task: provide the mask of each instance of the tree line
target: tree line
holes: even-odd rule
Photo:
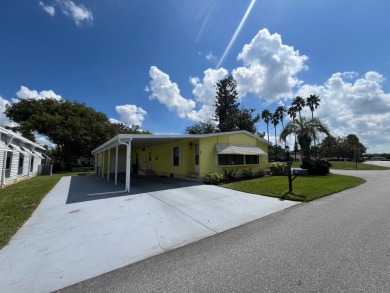
[[[122,133],[151,133],[147,131],[143,131],[136,125],[130,126],[119,123],[111,123],[105,114],[85,105],[85,103],[73,102],[66,100],[58,100],[51,98],[45,99],[21,99],[17,102],[6,106],[5,115],[12,121],[16,122],[18,125],[14,127],[8,127],[12,130],[20,133],[25,137],[35,142],[35,133],[43,136],[50,140],[55,145],[54,149],[48,150],[48,155],[57,161],[60,165],[68,170],[72,170],[72,165],[75,160],[81,157],[91,158],[91,151],[116,135]]]

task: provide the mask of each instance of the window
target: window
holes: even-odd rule
[[[249,165],[252,164],[259,164],[259,155],[248,155],[230,154],[219,154],[218,157],[218,165],[244,165],[244,157],[245,159],[245,164]]]
[[[34,158],[32,155],[31,159],[30,168],[30,172],[34,172],[33,171],[34,167],[33,169],[34,165]]]
[[[173,165],[175,166],[179,166],[180,160],[180,151],[179,147],[174,147],[173,150]]]
[[[246,155],[245,158],[245,164],[259,164],[259,155]]]
[[[228,154],[219,154],[218,157],[218,165],[243,165],[244,163],[244,155]]]
[[[19,156],[19,168],[23,168],[24,159],[24,155],[20,153]]]
[[[6,166],[6,170],[10,170],[11,166],[12,156],[12,152],[7,152]]]
[[[11,152],[7,152],[6,164],[6,168],[5,177],[8,178],[10,177],[11,171],[11,167],[12,157],[13,153]]]
[[[19,175],[23,174],[23,169],[24,159],[24,155],[20,153],[19,156],[18,175]]]

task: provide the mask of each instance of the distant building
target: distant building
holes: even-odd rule
[[[38,170],[40,165],[45,162],[45,156],[44,154],[45,148],[37,144],[10,130],[0,127],[0,165],[1,187],[9,185],[24,179],[27,179],[38,174]]]

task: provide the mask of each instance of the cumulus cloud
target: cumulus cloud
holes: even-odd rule
[[[149,95],[150,100],[156,99],[162,104],[166,106],[171,111],[175,111],[180,118],[191,118],[195,108],[195,101],[190,99],[186,99],[180,95],[180,91],[177,84],[171,81],[169,75],[163,72],[155,66],[150,67],[149,75],[151,79],[148,89],[151,93],[150,97]]]
[[[5,110],[7,105],[11,104],[10,103],[9,101],[0,96],[0,125],[3,126],[15,126],[15,123],[10,121],[9,119],[4,113]]]
[[[141,126],[144,120],[147,115],[147,113],[142,107],[138,107],[135,105],[125,104],[127,105],[120,105],[115,107],[115,109],[120,116],[120,120],[112,119],[111,117],[110,121],[113,123],[123,123],[127,125],[137,125]]]
[[[194,88],[192,92],[196,98],[196,100],[201,106],[200,110],[193,114],[192,120],[199,121],[205,121],[211,119],[214,113],[215,109],[214,105],[215,103],[216,92],[215,85],[217,82],[228,74],[227,70],[223,68],[217,69],[208,69],[204,72],[204,76],[202,81],[197,77],[191,77],[190,82]]]
[[[301,83],[297,76],[299,72],[306,69],[305,62],[308,58],[306,55],[300,55],[299,51],[290,46],[283,44],[281,36],[276,33],[271,35],[267,29],[261,29],[249,44],[245,44],[237,59],[243,62],[244,67],[239,67],[233,70],[233,77],[237,80],[239,96],[244,96],[248,93],[252,93],[267,100],[274,101],[283,96],[287,96],[291,95],[292,90]]]
[[[44,90],[39,92],[36,90],[31,90],[27,87],[23,86],[22,85],[20,89],[16,94],[16,96],[20,99],[38,99],[53,98],[57,100],[61,100],[62,98],[61,96],[54,93],[54,91],[50,90]],[[14,100],[15,101],[18,99]]]
[[[51,16],[54,16],[55,14],[55,10],[54,6],[46,5],[41,1],[39,1],[39,4],[42,9],[48,14]]]
[[[61,8],[62,13],[74,21],[75,24],[80,27],[84,24],[91,25],[93,24],[93,15],[91,10],[82,4],[77,4],[74,2],[70,0],[58,0],[56,1],[57,5]]]
[[[296,94],[305,97],[311,94],[317,94],[321,99],[320,107],[316,110],[316,115],[320,118],[325,120],[335,136],[343,136],[353,133],[357,135],[369,149],[368,152],[379,152],[383,151],[383,145],[390,145],[390,94],[383,91],[382,86],[384,79],[382,75],[374,71],[370,71],[361,76],[354,72],[338,73],[333,74],[323,85],[303,85]],[[310,111],[306,108],[306,115]]]

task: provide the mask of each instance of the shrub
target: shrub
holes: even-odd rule
[[[286,163],[278,162],[273,162],[269,164],[269,168],[272,175],[287,175],[287,165]]]
[[[224,172],[224,178],[225,180],[229,180],[234,179],[236,174],[237,170],[233,169],[225,169],[223,170]]]
[[[218,173],[209,173],[205,175],[206,180],[204,180],[208,183],[216,185],[217,184],[223,179],[223,175],[222,175]]]
[[[256,175],[255,172],[250,169],[243,169],[242,172],[242,176],[245,177],[254,177]]]
[[[303,159],[302,162],[301,168],[306,169],[308,169],[308,175],[325,175],[330,173],[330,169],[331,165],[328,161],[324,160],[319,160]]]
[[[259,177],[263,177],[267,172],[266,170],[260,169],[259,170],[257,173],[257,174]]]

